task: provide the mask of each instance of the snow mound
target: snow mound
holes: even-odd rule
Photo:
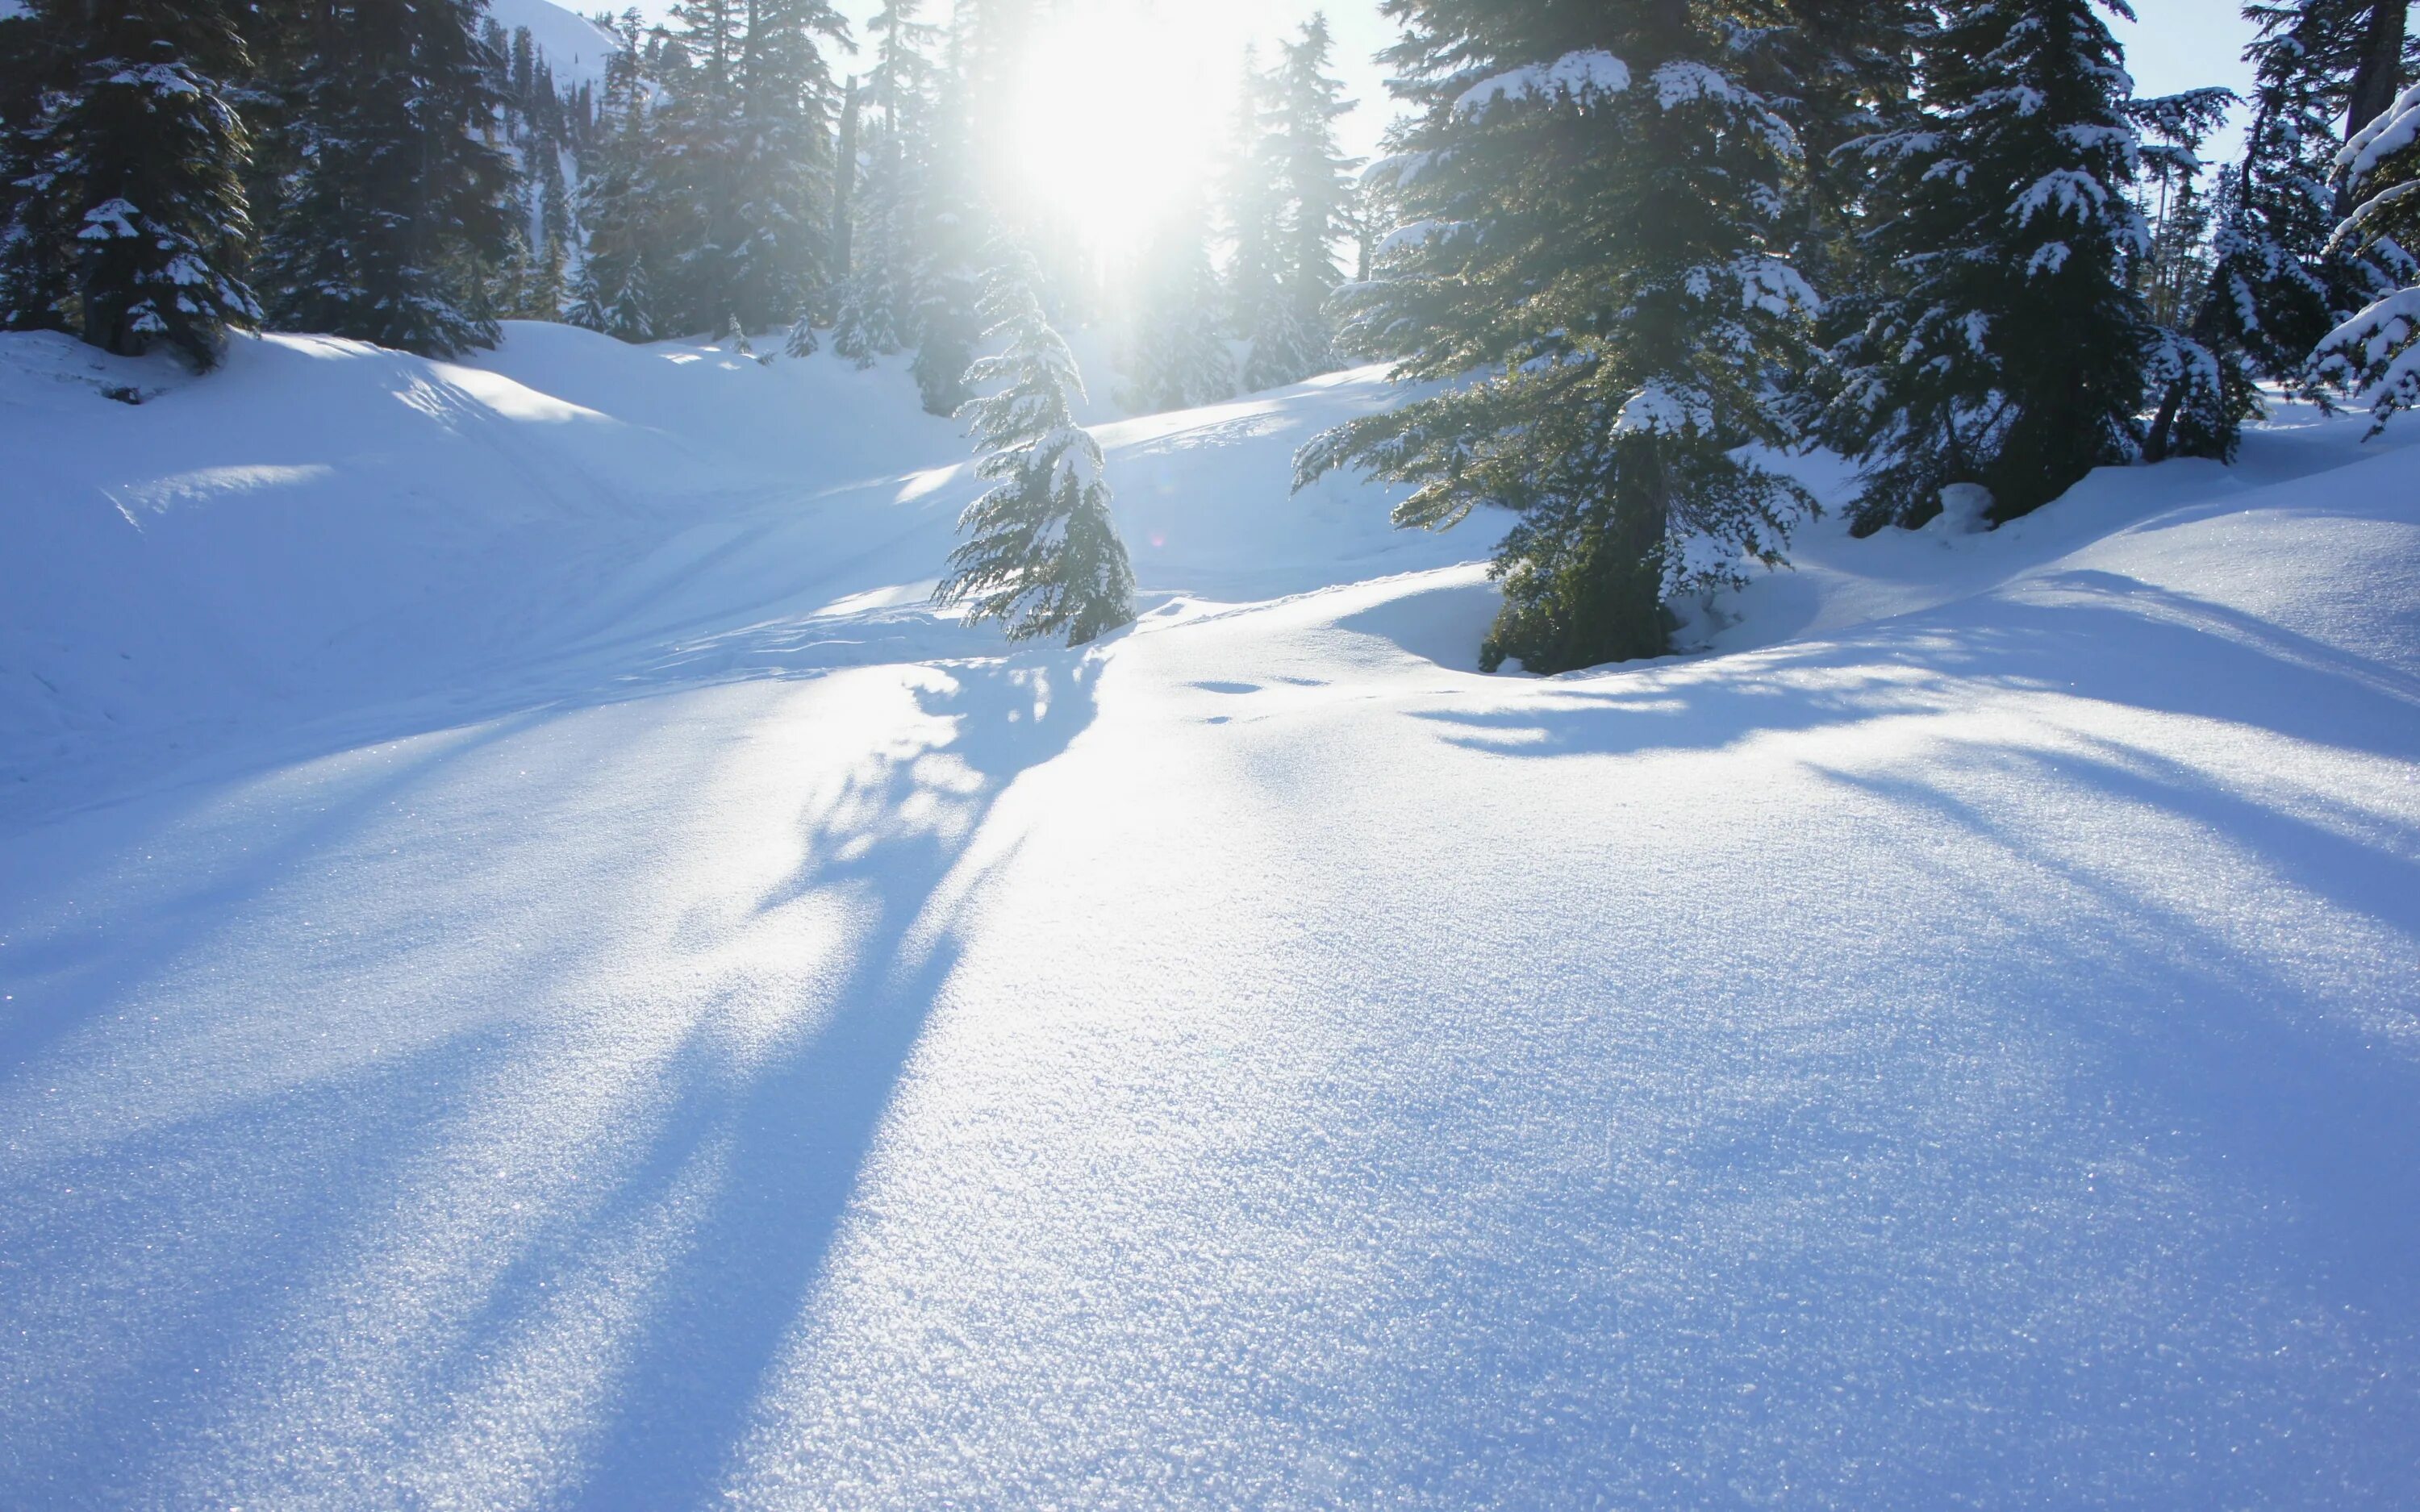
[[[1793,569],[1704,608],[1715,652],[1544,679],[1473,673],[1490,521],[1437,536],[1390,529],[1390,492],[1339,479],[1287,496],[1293,447],[1389,396],[1372,372],[1096,429],[1144,594],[1139,624],[1084,650],[1007,646],[927,605],[973,480],[954,427],[917,413],[906,375],[525,327],[474,365],[296,337],[239,344],[225,373],[189,384],[33,336],[0,339],[0,1504],[742,1508],[931,1505],[2398,1505],[2420,1469],[2420,452],[2292,409],[2247,437],[2242,463],[2112,470],[2001,531],[1845,538],[1838,512],[1801,530]],[[1835,501],[1849,480],[1817,458],[1792,464]]]

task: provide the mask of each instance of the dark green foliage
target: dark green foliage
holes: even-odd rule
[[[1741,444],[1791,440],[1772,398],[1777,379],[1806,363],[1808,289],[1778,254],[1793,231],[1786,191],[1799,156],[1789,128],[1730,71],[1738,25],[1763,11],[1688,3],[1576,8],[1536,0],[1388,0],[1408,37],[1390,55],[1420,114],[1381,167],[1410,223],[1388,240],[1369,285],[1352,292],[1349,340],[1356,348],[1402,352],[1399,378],[1450,381],[1448,392],[1335,429],[1296,457],[1297,486],[1343,465],[1418,486],[1395,513],[1400,523],[1438,529],[1491,504],[1522,517],[1494,563],[1507,601],[1484,652],[1543,672],[1668,650],[1668,598],[1739,581],[1744,561],[1777,562],[1791,517],[1812,505],[1801,488],[1741,458]]]
[[[47,5],[30,27],[60,87],[39,100],[18,99],[12,109],[6,176],[14,191],[0,244],[0,301],[10,325],[50,325],[79,332],[87,342],[121,355],[138,355],[156,342],[173,347],[197,368],[214,364],[227,328],[255,324],[260,313],[242,276],[250,232],[241,172],[249,142],[226,82],[246,76],[250,61],[227,16],[213,0],[114,0],[85,20],[81,7]]]
[[[2088,0],[1959,0],[1922,53],[1923,116],[1909,125],[1858,144],[1882,171],[1870,245],[1897,285],[1874,303],[1864,327],[1835,348],[1840,385],[1819,427],[1824,440],[1866,463],[1854,529],[1919,525],[1936,512],[1944,486],[1977,483],[1992,492],[1993,520],[2014,518],[2055,498],[2095,467],[2130,460],[2142,439],[2136,416],[2160,335],[2140,295],[2126,286],[2129,263],[2149,252],[2148,230],[2127,193],[2135,169],[2138,136],[2124,112],[2128,85],[2117,45]]]
[[[467,0],[332,0],[313,8],[283,104],[299,164],[264,248],[261,285],[273,319],[289,328],[330,332],[440,357],[494,344],[497,328],[481,307],[486,270],[508,251],[510,165],[476,134],[499,108],[490,56],[475,33],[476,8]]]

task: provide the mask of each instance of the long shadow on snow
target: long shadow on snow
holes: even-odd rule
[[[717,1504],[731,1458],[814,1288],[883,1118],[939,992],[958,961],[963,909],[1016,851],[1016,838],[983,835],[994,804],[1020,775],[1055,758],[1094,718],[1095,665],[1087,658],[1061,654],[947,669],[952,685],[923,697],[928,711],[954,718],[954,733],[938,746],[890,753],[854,781],[841,802],[810,821],[808,865],[760,904],[767,910],[811,891],[843,889],[871,914],[828,1016],[757,1069],[735,1075],[719,1047],[695,1037],[680,1056],[667,1104],[676,1110],[650,1154],[592,1220],[597,1228],[614,1227],[661,1202],[685,1171],[710,1162],[717,1196],[679,1257],[655,1285],[653,1308],[628,1356],[609,1418],[594,1439],[570,1505],[669,1509]],[[507,1334],[513,1316],[542,1307],[545,1267],[531,1267],[491,1308],[487,1328]],[[562,1236],[568,1256],[582,1245],[575,1234]]]
[[[2065,601],[1987,600],[1906,616],[1856,637],[1557,680],[1518,703],[1493,711],[1429,710],[1417,717],[1449,727],[1448,740],[1492,753],[1537,757],[1624,754],[1661,749],[1716,749],[1755,735],[1844,726],[1890,716],[1940,713],[1969,703],[1975,687],[2049,691],[2159,712],[2220,718],[2281,734],[2403,759],[2419,755],[2420,679],[2385,661],[2359,656],[2245,613],[2112,574],[2080,571],[2037,579]]]
[[[1965,798],[1914,778],[1825,769],[1827,779],[1977,836],[2023,866],[2049,872],[2089,903],[2083,916],[2024,931],[2001,948],[2040,957],[2029,976],[2043,988],[2017,1009],[2086,1053],[2071,1059],[2083,1103],[2127,1106],[2139,1128],[2190,1130],[2211,1172],[2267,1189],[2266,1209],[2290,1216],[2265,1235],[2259,1259],[2325,1280],[2339,1300],[2408,1324],[2420,1320],[2420,1289],[2408,1264],[2420,1234],[2420,1059],[2379,1041],[2290,964],[2250,954],[2196,918],[2049,848]],[[2420,861],[2362,843],[2203,781],[2195,772],[2136,750],[2104,747],[2101,753],[1998,751],[2009,786],[2053,786],[2115,797],[2226,834],[2289,886],[2409,940],[2420,940]],[[2410,1022],[2420,1015],[2418,1000],[2370,1005]],[[2152,954],[2147,941],[2197,940],[2197,944]],[[2040,900],[2005,899],[1998,909],[2015,913]]]

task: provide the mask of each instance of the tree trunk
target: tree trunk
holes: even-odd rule
[[[2350,95],[2346,134],[2349,138],[2390,107],[2399,93],[2409,0],[2372,0]]]

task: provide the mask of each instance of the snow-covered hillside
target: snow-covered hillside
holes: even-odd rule
[[[1373,373],[1100,429],[1147,612],[1096,648],[1006,650],[924,606],[971,483],[954,427],[916,413],[906,376],[516,325],[501,352],[457,366],[302,337],[247,341],[205,382],[35,335],[0,341],[0,1506],[1109,1505],[2405,1505],[2420,1458],[2420,451],[2292,409],[2248,438],[2242,463],[2102,471],[2054,506],[1989,536],[1803,534],[1799,563],[1708,616],[1714,654],[1544,680],[1474,673],[1491,523],[1435,537],[1388,530],[1386,492],[1342,480],[1287,498],[1288,454],[1317,428],[1387,401]]]
[[[534,44],[543,51],[558,86],[569,88],[584,82],[601,89],[608,61],[615,44],[614,39],[582,13],[547,0],[488,0],[487,15],[508,34],[525,27],[531,32]]]

